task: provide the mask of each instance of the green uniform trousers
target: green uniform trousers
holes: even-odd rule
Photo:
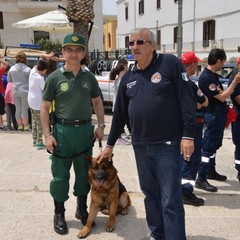
[[[70,170],[72,165],[75,173],[75,182],[73,188],[74,192],[72,193],[76,196],[87,195],[90,190],[90,185],[88,181],[88,170],[89,162],[85,158],[83,154],[73,157],[77,154],[87,150],[86,155],[92,156],[93,134],[93,130],[94,128],[91,123],[78,126],[64,126],[59,124],[55,124],[53,130],[53,135],[57,142],[57,146],[54,151],[54,154],[50,157],[52,161],[51,168],[53,178],[50,184],[50,192],[52,196],[56,201],[60,202],[64,202],[68,199],[70,174]]]

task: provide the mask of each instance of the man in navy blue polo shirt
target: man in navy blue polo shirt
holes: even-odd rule
[[[219,79],[219,75],[217,73],[223,66],[226,59],[226,55],[224,49],[212,49],[209,54],[208,59],[208,66],[204,70],[199,78],[199,86],[203,93],[208,97],[209,103],[208,107],[206,108],[205,119],[205,123],[207,127],[204,133],[203,139],[202,158],[198,174],[198,178],[196,182],[195,186],[206,191],[217,192],[217,188],[209,183],[206,178],[221,181],[225,181],[227,177],[216,172],[216,153],[218,149],[222,146],[222,141],[227,118],[227,105],[226,100],[234,90],[234,89],[240,80],[240,76],[239,73],[225,91]]]
[[[232,140],[235,146],[234,156],[235,160],[235,167],[238,173],[237,174],[237,178],[239,181],[240,183],[240,84],[237,84],[237,85],[234,90],[235,91],[231,94],[231,98],[233,105],[233,107],[237,114],[237,118],[235,122],[232,122],[231,127],[232,125]],[[235,76],[240,74],[240,58],[238,58],[237,61],[237,67],[234,69],[229,82],[229,86],[231,84],[235,77]]]
[[[201,162],[202,138],[203,129],[204,121],[204,112],[203,108],[208,105],[208,100],[207,98],[193,81],[190,80],[192,87],[193,92],[195,97],[197,109],[196,122],[196,132],[194,140],[194,152],[191,156],[189,162],[183,159],[182,170],[182,197],[183,203],[195,206],[199,206],[204,205],[204,199],[198,197],[193,193],[197,174],[199,166]],[[195,74],[198,64],[198,63],[203,61],[197,57],[194,52],[185,52],[181,57],[181,61],[184,66],[189,77]]]
[[[105,155],[111,158],[114,145],[127,121],[129,120],[131,129],[133,150],[134,149],[141,190],[142,190],[145,196],[145,204],[146,218],[150,233],[148,237],[142,239],[153,239],[158,240],[163,239],[180,240],[186,240],[184,214],[184,210],[181,198],[181,154],[188,161],[194,150],[194,142],[196,107],[195,101],[187,75],[179,59],[171,54],[156,54],[156,45],[155,34],[147,28],[135,29],[130,38],[129,46],[136,61],[135,65],[128,70],[123,76],[120,84],[113,117],[112,124],[106,147],[103,152],[99,157],[100,162]]]

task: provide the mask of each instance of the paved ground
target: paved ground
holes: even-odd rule
[[[82,225],[74,216],[76,204],[76,200],[72,193],[72,188],[69,195],[69,199],[66,204],[66,217],[69,228],[69,234],[65,236],[59,236],[53,230],[52,222],[53,216],[53,204],[52,199],[49,193],[49,183],[51,179],[50,166],[50,161],[44,150],[37,150],[32,147],[31,133],[6,132],[0,131],[0,138],[1,153],[0,162],[0,239],[3,240],[70,240],[77,239],[77,234]],[[240,184],[236,179],[236,170],[234,169],[233,154],[233,148],[230,131],[227,128],[222,146],[217,157],[217,164],[219,172],[227,175],[228,179],[226,182],[219,182],[211,181],[214,185],[218,186],[219,191],[216,193],[207,193],[200,190],[196,190],[197,195],[203,197],[206,201],[205,206],[199,207],[185,206],[186,220],[186,228],[188,240],[240,240]],[[143,196],[139,188],[134,157],[131,145],[116,145],[114,153],[114,163],[119,171],[119,176],[129,191],[132,201],[132,205],[127,216],[117,216],[117,225],[115,231],[111,233],[105,232],[105,227],[107,220],[106,216],[99,214],[96,220],[97,225],[92,231],[87,239],[92,240],[136,240],[140,239],[148,233],[145,221],[145,214],[143,204]],[[107,126],[106,133],[108,133],[111,120],[111,115],[106,117]],[[96,155],[100,152],[96,143],[94,149],[94,154]],[[72,175],[71,184],[73,181],[73,173]]]

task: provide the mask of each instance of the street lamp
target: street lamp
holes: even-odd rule
[[[178,58],[181,58],[182,50],[182,16],[183,0],[174,0],[175,3],[178,3],[178,23],[177,40],[177,54]]]

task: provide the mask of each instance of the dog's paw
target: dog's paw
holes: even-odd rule
[[[77,237],[80,239],[86,238],[89,232],[89,231],[84,227],[79,233]]]
[[[112,232],[115,228],[115,225],[109,225],[109,223],[107,227],[106,228],[107,233],[108,232]]]

